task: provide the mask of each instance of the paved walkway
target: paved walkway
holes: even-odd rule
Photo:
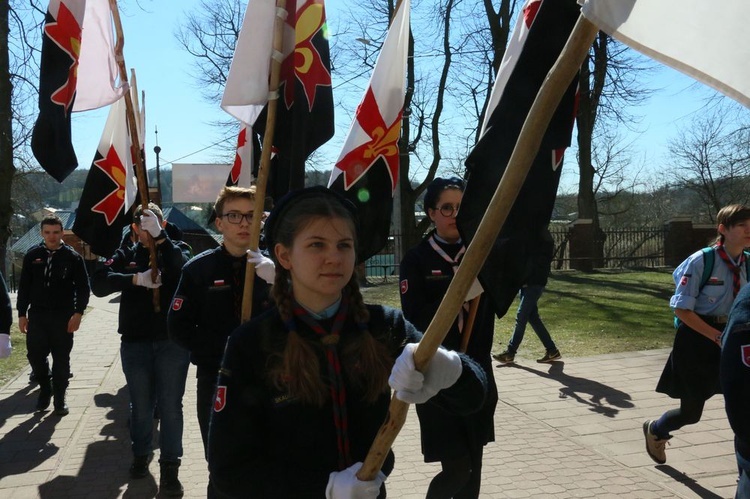
[[[570,359],[550,365],[539,365],[532,360],[517,357],[518,364],[494,368],[501,400],[496,413],[496,441],[485,449],[482,498],[522,498],[526,497],[729,498],[734,495],[736,473],[731,434],[722,406],[723,400],[716,396],[708,403],[702,422],[676,434],[667,450],[669,464],[655,467],[644,451],[641,422],[676,404],[652,390],[669,351],[660,350]],[[73,377],[69,390],[70,415],[60,419],[51,412],[33,413],[38,389],[27,384],[28,369],[0,389],[0,498],[152,498],[157,492],[158,463],[151,463],[152,478],[129,480],[128,467],[131,461],[127,425],[128,398],[119,358],[119,337],[116,331],[118,302],[109,298],[94,298],[76,337],[72,358]],[[390,498],[423,499],[429,479],[438,471],[438,465],[422,463],[415,412],[411,409],[407,423],[395,443],[396,469],[387,481]],[[188,498],[205,497],[207,474],[194,406],[195,394],[194,371],[191,367],[185,401],[184,458],[180,473]]]

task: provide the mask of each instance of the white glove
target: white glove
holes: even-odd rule
[[[440,346],[423,374],[416,370],[413,356],[418,344],[411,343],[406,345],[401,355],[397,358],[390,375],[389,384],[396,393],[396,397],[401,401],[412,404],[424,403],[444,388],[452,386],[459,378],[463,369],[460,357],[456,352],[447,350]]]
[[[380,470],[374,480],[370,481],[362,481],[357,478],[356,474],[362,466],[363,462],[358,462],[342,471],[330,473],[328,482],[325,493],[326,499],[370,499],[377,498],[379,494],[381,485],[385,481],[386,477]]]
[[[162,227],[157,216],[150,209],[145,209],[142,213],[140,220],[140,226],[141,230],[145,230],[154,238],[158,238],[162,231]]]
[[[158,273],[156,281],[157,282],[153,282],[152,277],[152,270],[148,270],[136,274],[136,285],[152,289],[160,287],[162,283],[161,280],[161,272]]]
[[[0,359],[10,357],[12,350],[11,340],[9,334],[0,334]]]
[[[470,301],[476,297],[483,293],[483,289],[480,283],[476,277],[466,295],[465,301]]]
[[[269,284],[273,284],[275,280],[275,266],[272,260],[258,251],[254,251],[251,249],[247,249],[247,261],[255,266],[255,273]]]

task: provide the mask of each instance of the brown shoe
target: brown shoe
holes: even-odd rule
[[[665,464],[666,460],[666,455],[665,448],[670,437],[662,439],[658,438],[651,430],[652,420],[648,420],[643,423],[643,430],[647,452],[654,462],[658,464]]]

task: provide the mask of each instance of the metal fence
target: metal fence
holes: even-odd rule
[[[601,247],[601,258],[597,258],[593,263],[595,268],[648,268],[664,266],[664,241],[666,232],[664,228],[643,227],[628,229],[603,229],[600,233],[601,237],[590,243]],[[396,248],[401,247],[401,234],[393,233],[390,238],[389,244],[381,253],[370,258],[365,265],[367,277],[375,282],[379,279],[386,280],[392,276],[398,276],[399,263],[396,259]],[[570,234],[567,226],[551,226],[550,231],[555,241],[555,256],[552,265],[553,269],[566,270],[571,268],[570,245]]]

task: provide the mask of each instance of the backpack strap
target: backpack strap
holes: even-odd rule
[[[713,269],[715,257],[714,247],[710,246],[702,249],[704,262],[704,268],[699,287],[699,292],[703,288],[709,279],[711,275]],[[748,276],[750,276],[750,266],[748,269]]]

